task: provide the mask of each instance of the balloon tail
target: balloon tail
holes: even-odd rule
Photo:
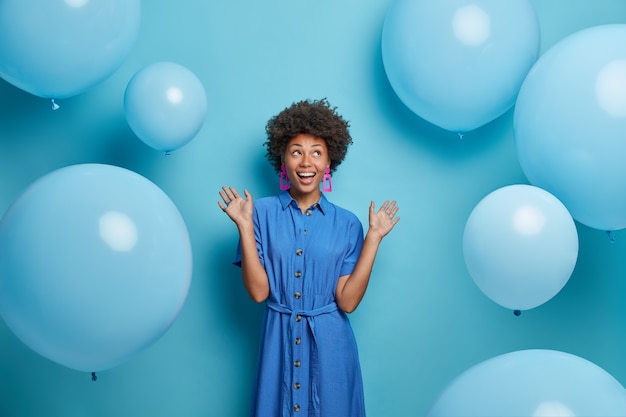
[[[52,107],[53,110],[56,110],[60,108],[60,107],[55,101],[55,99],[51,99]]]
[[[458,135],[459,139],[462,140],[463,140],[464,136],[465,135],[459,132]]]
[[[521,315],[521,311],[519,310],[514,310],[514,312],[513,312],[515,316],[519,316]]]
[[[610,229],[606,233],[609,239],[610,243],[614,243],[617,238]]]
[[[167,156],[171,155],[171,151],[166,151],[165,150],[164,155]]]
[[[93,380],[94,382],[97,381],[97,376],[95,372],[92,372],[91,375],[92,382]]]

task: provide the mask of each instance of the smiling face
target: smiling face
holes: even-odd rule
[[[299,205],[302,209],[306,209],[312,204],[318,201],[321,195],[319,187],[326,169],[330,164],[326,142],[321,138],[308,134],[299,134],[290,140],[287,144],[283,158],[283,162],[286,168],[287,174],[291,184],[290,193],[292,197],[298,201]]]

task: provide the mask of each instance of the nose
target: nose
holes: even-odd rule
[[[310,156],[305,154],[301,160],[300,165],[303,166],[310,166],[311,164]]]

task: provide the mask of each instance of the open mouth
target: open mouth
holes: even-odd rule
[[[297,174],[303,184],[311,184],[316,174],[312,172],[302,172]]]

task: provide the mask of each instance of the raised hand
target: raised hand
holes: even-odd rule
[[[237,225],[241,225],[246,222],[252,222],[253,204],[253,200],[251,194],[246,190],[244,190],[244,197],[240,196],[233,186],[229,187],[223,186],[219,193],[222,201],[218,201],[218,205]]]
[[[395,217],[399,209],[395,201],[385,201],[378,211],[375,211],[374,201],[370,202],[369,215],[369,232],[378,234],[381,239],[388,234],[399,221],[401,217]]]

